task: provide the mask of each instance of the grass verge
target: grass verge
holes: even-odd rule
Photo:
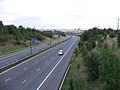
[[[10,47],[6,47],[2,50],[0,50],[0,56],[3,55],[9,54],[17,51],[21,51],[21,50],[31,47],[28,45],[17,45]],[[44,40],[38,43],[33,43],[32,46],[35,46],[43,44],[49,41],[50,41],[50,39],[45,39],[47,40]],[[58,38],[53,38],[55,39],[51,39],[51,41],[53,41],[57,39]]]
[[[28,46],[24,45],[15,45],[17,46],[8,47],[7,49],[7,47],[2,50],[0,50],[0,55],[4,55],[9,54],[14,52],[23,50],[30,47],[27,45]],[[41,43],[36,43],[34,44],[33,42],[32,46],[35,46],[43,44],[45,42],[39,42]]]
[[[11,68],[25,61],[30,59],[30,58],[35,56],[53,47],[54,47],[59,44],[68,40],[68,39],[65,40],[52,46],[38,52],[34,54],[23,59],[18,60],[5,66],[1,68],[0,69],[0,73],[1,73],[6,70]]]
[[[89,81],[88,83],[88,72],[86,67],[85,67],[83,59],[82,60],[80,53],[76,58],[75,54],[73,54],[70,62],[71,67],[70,68],[66,77],[65,81],[64,82],[61,90],[102,90],[101,83],[98,79],[98,81]]]

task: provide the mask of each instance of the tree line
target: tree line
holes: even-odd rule
[[[103,90],[120,90],[120,57],[118,53],[117,52],[120,46],[120,31],[111,29],[112,28],[106,29],[100,29],[95,27],[95,28],[90,29],[87,31],[83,32],[80,36],[80,42],[78,44],[79,51],[82,56],[83,60],[84,58],[85,66],[87,67],[88,75],[88,82],[91,81],[95,81],[100,80],[102,82]],[[109,43],[106,43],[105,41],[107,37],[114,38],[115,38],[117,42],[114,42],[110,47]]]
[[[2,21],[0,21],[0,44],[3,45],[7,42],[11,42],[15,44],[20,44],[18,45],[24,44],[28,41],[30,41],[32,37],[34,37],[38,39],[40,41],[44,40],[45,38],[46,37],[53,38],[54,32],[50,30],[48,31],[41,31],[34,28],[26,28],[21,25],[18,27],[17,27],[14,25],[3,25]],[[64,31],[62,34],[59,35],[63,35]]]

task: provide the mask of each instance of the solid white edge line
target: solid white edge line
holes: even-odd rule
[[[13,53],[11,53],[7,55],[4,55],[7,57],[2,56],[4,57],[0,58],[0,60],[2,60],[9,57],[12,57],[18,54],[24,53],[28,50],[22,52],[22,51],[15,52],[17,53],[13,52],[16,54],[12,55],[11,54]],[[28,47],[28,49],[29,49],[29,48]],[[24,50],[24,49],[23,48],[23,50]]]
[[[54,67],[49,73],[39,86],[38,86],[36,90],[39,90],[44,83],[47,79],[49,77],[59,64],[68,52],[73,46],[75,44],[76,40],[75,41],[68,49],[58,62]]]
[[[49,51],[54,48],[56,48],[56,46],[55,46],[51,48],[50,48],[43,52],[27,60],[13,67],[2,72],[0,74],[1,75],[13,69],[14,68],[19,66],[25,63],[30,60],[32,60],[32,59],[37,57],[38,56],[43,54]],[[59,44],[58,43],[58,45],[59,45]]]
[[[11,79],[11,77],[7,79],[4,81],[7,82]]]
[[[23,84],[28,80],[26,79],[21,83]]]
[[[39,67],[36,71],[38,72],[40,69]]]
[[[25,50],[24,49],[20,51],[18,51],[16,54],[14,51],[13,53],[10,53],[6,55],[2,55],[0,59],[0,62],[3,59],[17,55],[18,54],[24,53],[26,52],[29,51],[29,48],[26,48]],[[15,53],[14,55],[11,55],[11,54]],[[34,48],[37,47],[36,45]],[[4,57],[4,56],[6,56],[6,57]],[[22,52],[22,51],[24,51]],[[57,41],[57,40],[56,40]],[[49,41],[48,42],[49,42]],[[44,43],[43,43],[44,44]],[[46,43],[45,44],[46,44]],[[41,44],[42,45],[42,44]],[[10,56],[11,55],[11,56]],[[2,57],[3,56],[3,57]]]
[[[28,69],[28,67],[25,67],[24,70]]]
[[[60,90],[61,90],[66,77],[70,67],[72,66],[70,64],[69,67],[68,67],[66,72],[64,76],[60,86],[59,89]]]

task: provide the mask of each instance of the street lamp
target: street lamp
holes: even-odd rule
[[[118,18],[117,25],[117,30],[119,30],[119,20],[120,18]]]
[[[30,35],[30,53],[32,56],[32,30],[31,28]]]
[[[60,35],[58,35],[58,42],[59,44]]]
[[[50,48],[51,46],[51,38],[50,40]]]

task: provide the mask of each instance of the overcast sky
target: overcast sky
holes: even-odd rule
[[[51,29],[52,28],[59,28],[57,29],[64,28],[68,28],[75,29],[73,28],[87,29],[95,27],[104,28],[112,28],[116,29],[117,27],[117,18],[119,18],[120,16],[120,0],[0,0],[0,20],[2,20],[4,24],[13,24],[19,26],[17,25],[22,25],[26,27],[36,28],[41,29],[42,27]]]

